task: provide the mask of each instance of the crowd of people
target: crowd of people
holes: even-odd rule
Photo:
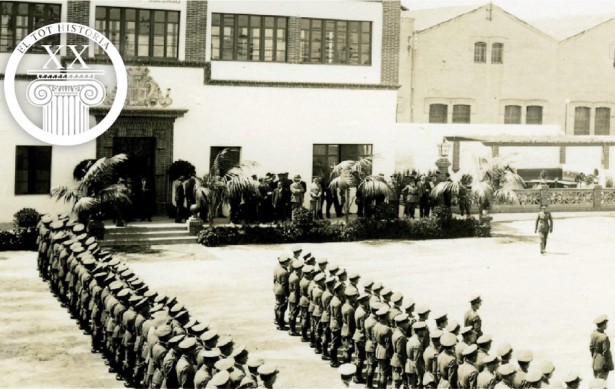
[[[480,296],[469,297],[470,306],[462,322],[450,321],[445,312],[433,314],[426,305],[416,305],[413,300],[386,287],[382,283],[365,280],[359,284],[361,277],[358,273],[350,273],[324,258],[317,259],[297,245],[288,253],[280,254],[273,276],[273,289],[275,297],[274,317],[277,328],[300,338],[333,367],[339,368],[344,383],[349,386],[351,377],[355,383],[363,383],[369,388],[419,388],[478,388],[482,389],[503,388],[579,388],[581,377],[575,373],[566,374],[560,382],[553,379],[555,368],[550,361],[535,362],[531,350],[520,350],[513,354],[513,347],[506,343],[493,347],[493,338],[484,332],[479,310],[482,300]],[[588,385],[592,389],[605,389],[609,372],[613,367],[608,336],[604,333],[609,319],[605,315],[601,315],[594,320],[597,327],[591,337],[590,349],[595,379]]]
[[[177,298],[165,296],[149,288],[127,265],[100,248],[95,238],[88,235],[83,224],[70,220],[68,215],[53,216],[45,215],[38,224],[38,269],[41,277],[49,283],[50,290],[67,309],[83,331],[91,336],[92,352],[102,354],[111,373],[117,374],[116,379],[124,381],[125,387],[160,388],[254,388],[258,386],[272,388],[278,373],[277,366],[252,357],[244,346],[236,344],[231,337],[219,333],[207,323],[196,319]]]

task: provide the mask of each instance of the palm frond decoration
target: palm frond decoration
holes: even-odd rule
[[[492,187],[489,183],[485,181],[481,181],[473,184],[471,190],[472,190],[472,194],[476,197],[480,204],[484,203],[490,200],[494,196],[494,191]]]
[[[347,190],[350,188],[350,184],[346,178],[341,176],[338,176],[331,180],[329,184],[329,189],[335,193],[336,193],[338,189],[342,191]]]
[[[108,158],[104,157],[99,159],[94,163],[83,177],[80,183],[80,188],[84,193],[89,195],[93,191],[98,190],[104,183],[110,179],[114,172],[116,167],[121,163],[127,160],[127,154],[119,154]]]
[[[381,196],[385,197],[390,196],[393,192],[383,176],[368,176],[361,182],[358,188],[365,197],[369,199],[374,198]]]
[[[50,196],[57,200],[64,200],[65,203],[74,203],[78,201],[82,196],[82,194],[79,189],[75,188],[70,188],[66,186],[59,186],[51,189]]]
[[[113,203],[115,202],[129,204],[131,203],[128,190],[126,186],[117,184],[112,184],[99,191],[98,196],[97,196],[100,203]]]
[[[75,203],[72,209],[72,213],[81,221],[81,215],[87,214],[94,208],[100,204],[98,200],[92,197],[82,197]]]

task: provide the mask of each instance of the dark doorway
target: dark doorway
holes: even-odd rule
[[[147,188],[151,194],[156,193],[155,182],[155,161],[156,141],[156,137],[113,137],[113,156],[122,153],[128,155],[128,160],[117,168],[118,179],[120,177],[125,179],[134,196],[138,196],[142,188],[142,178],[145,178]],[[138,197],[139,202],[146,202],[139,204],[139,208],[155,210],[155,196]]]

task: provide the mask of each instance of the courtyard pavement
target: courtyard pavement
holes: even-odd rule
[[[538,239],[533,233],[535,214],[495,215],[494,238],[423,241],[373,241],[353,243],[305,244],[317,257],[325,257],[345,268],[377,281],[437,311],[447,312],[450,320],[462,321],[471,294],[480,293],[485,301],[480,311],[485,332],[494,338],[494,349],[502,342],[509,342],[515,350],[531,349],[536,362],[548,359],[556,365],[555,378],[561,379],[570,369],[579,372],[584,379],[584,388],[591,379],[591,358],[588,347],[594,317],[604,312],[615,318],[615,264],[613,260],[615,213],[554,214],[555,227],[545,256],[539,254]],[[190,309],[192,315],[211,324],[219,333],[232,335],[237,343],[246,345],[252,354],[278,364],[281,371],[276,387],[328,388],[339,385],[338,374],[295,337],[276,330],[273,322],[272,272],[278,254],[289,245],[256,245],[209,248],[193,245],[156,246],[150,253],[116,253],[117,257],[126,261],[152,288],[176,297]],[[0,266],[2,306],[0,312],[0,350],[11,358],[0,361],[0,375],[11,378],[0,386],[118,386],[98,356],[87,353],[88,338],[82,335],[36,275],[34,254],[30,253],[0,253]],[[30,350],[39,347],[45,356],[40,362]],[[57,381],[45,381],[46,373],[56,377]],[[71,373],[63,382],[59,380],[67,371]]]

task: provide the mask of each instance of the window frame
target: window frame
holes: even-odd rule
[[[504,124],[522,124],[522,116],[523,106],[516,104],[508,104],[510,105],[505,105],[504,110],[505,108],[504,117]],[[518,109],[518,119],[517,117],[510,114],[509,113],[509,109],[511,109],[514,108]]]
[[[602,106],[595,108],[594,131],[594,135],[611,135],[610,131],[611,125],[611,108]],[[606,117],[599,118],[599,112],[607,112]],[[599,123],[605,124],[603,126],[599,125]]]
[[[373,144],[369,143],[354,143],[340,144],[342,143],[334,144],[330,144],[314,143],[312,150],[312,177],[317,176],[328,182],[330,171],[329,157],[336,157],[336,162],[332,165],[336,165],[344,160],[348,160],[343,158],[344,154],[348,155],[348,149],[345,153],[343,148],[348,148],[350,147],[359,149],[360,147],[369,149],[364,153],[357,153],[357,158],[364,158],[373,155]],[[320,172],[316,171],[316,157],[325,158],[326,160],[326,166],[329,170],[324,172]],[[316,153],[316,147],[323,146],[326,148],[324,154],[320,153]],[[334,153],[329,150],[334,147],[338,148]],[[369,168],[368,175],[373,171],[371,165]]]
[[[51,190],[52,156],[53,151],[52,146],[17,145],[15,147],[14,195],[18,196],[25,195],[49,195]],[[40,169],[36,163],[38,158],[45,158],[46,169]],[[47,172],[47,178],[39,183],[37,179],[37,172]],[[20,179],[19,171],[25,171],[27,176],[26,180]],[[25,181],[27,188],[23,191],[18,190]],[[19,150],[25,150],[26,163],[19,157],[25,154]],[[39,152],[44,149],[47,155],[35,155]],[[28,166],[24,169],[17,169],[25,163]],[[42,189],[37,190],[37,188],[42,185]]]
[[[459,124],[467,124],[471,123],[471,104],[454,104],[453,106],[452,119],[452,123]],[[465,109],[467,106],[467,112],[460,112],[461,109]]]
[[[62,8],[62,3],[33,2],[15,1],[4,1],[0,3],[0,41],[1,43],[5,36],[8,43],[6,51],[1,49],[3,45],[0,45],[0,53],[10,53],[15,49],[20,41],[40,27],[35,20],[37,16],[35,10],[37,6],[43,6],[44,21],[43,25],[61,22]],[[30,53],[45,53],[45,49],[42,49],[41,44],[60,45],[60,34],[55,34],[40,40],[30,49]],[[24,16],[19,14],[19,8],[22,4],[28,7],[27,14],[27,20],[26,33],[23,37],[17,38],[17,29],[23,29],[23,25],[16,29],[17,17]],[[7,32],[11,31],[11,34],[2,35],[1,32],[4,27],[2,24],[2,18],[5,16],[3,12],[4,6],[9,4],[12,5],[11,13],[8,20],[7,26]],[[57,20],[51,20],[51,9],[57,7]],[[8,26],[13,22],[13,28],[9,31]]]
[[[494,64],[503,64],[504,44],[500,42],[493,42],[491,46],[491,63]],[[497,46],[497,51],[496,49]]]
[[[449,122],[448,121],[448,104],[437,103],[433,103],[429,105],[429,117],[428,122],[431,123],[435,123],[440,124]],[[436,109],[442,107],[443,107],[443,115],[440,115],[436,116]],[[434,120],[432,119],[439,119],[441,116],[443,119],[442,121]],[[432,112],[432,108],[433,110],[435,112]]]
[[[300,59],[300,64],[329,65],[368,66],[372,66],[373,62],[373,22],[368,20],[352,20],[332,19],[310,18],[301,18],[299,25],[300,35],[299,43]],[[317,61],[313,62],[312,52],[313,38],[315,27],[313,27],[315,22],[320,23],[320,57]],[[351,63],[353,53],[351,53],[350,47],[352,43],[351,34],[351,24],[355,22],[358,26],[357,38],[357,51],[358,59],[357,63]],[[333,23],[333,38],[331,39],[333,57],[331,61],[327,58],[326,50],[328,39],[325,34],[329,31],[326,27],[328,23]],[[341,56],[338,47],[342,41],[345,44],[344,59],[340,59]],[[342,32],[338,25],[345,24],[345,30]],[[363,41],[364,35],[369,37],[368,43]],[[368,48],[367,53],[362,52],[365,45]],[[304,28],[304,22],[308,22],[308,29]],[[364,25],[368,25],[368,31],[364,31]],[[367,55],[367,61],[363,60],[363,55]],[[344,40],[339,38],[342,33],[344,34]],[[304,56],[304,52],[307,52],[307,56]]]
[[[486,63],[487,53],[487,43],[483,41],[478,41],[474,43],[474,63]]]
[[[526,113],[526,117],[525,124],[528,125],[542,125],[544,120],[544,107],[541,105],[528,105],[525,107]],[[530,113],[531,109],[532,110],[536,108],[540,108],[540,116],[539,120],[534,118]]]
[[[591,107],[587,106],[576,106],[574,111],[573,134],[582,136],[586,135],[590,135],[591,119]],[[586,117],[581,118],[579,112],[583,112],[588,113]]]
[[[251,62],[282,63],[288,63],[289,22],[290,18],[286,16],[274,15],[241,14],[229,13],[216,13],[211,13],[212,17],[210,51],[210,57],[212,61],[228,61]],[[228,59],[224,59],[224,22],[225,16],[233,16],[232,37],[232,58]],[[246,17],[248,22],[247,27],[248,34],[246,38],[247,50],[245,59],[238,59],[238,50],[239,32],[242,27],[239,26],[239,18]],[[271,60],[266,60],[266,43],[268,39],[265,32],[268,28],[266,25],[267,18],[273,18],[273,33],[270,38],[272,42],[272,49]],[[254,33],[256,27],[259,31],[258,42],[258,59],[251,59],[250,48],[254,41]],[[283,58],[279,60],[278,44],[280,40],[278,37],[278,30],[284,29],[284,51]],[[214,56],[214,39],[217,39],[219,54]],[[252,27],[254,17],[260,19],[258,26]],[[214,26],[219,28],[219,35],[213,35]],[[221,25],[214,25],[214,19],[217,17]],[[279,27],[283,19],[284,23],[284,27]]]
[[[104,22],[104,27],[101,32],[113,41],[110,37],[110,23],[117,21],[111,19],[110,15],[112,10],[116,9],[120,11],[119,26],[119,42],[113,42],[116,46],[121,55],[129,59],[154,59],[164,61],[179,61],[179,54],[181,23],[181,11],[177,10],[146,8],[122,7],[114,6],[96,5],[94,12],[95,25],[100,22]],[[164,41],[163,45],[164,51],[164,56],[154,56],[155,47],[154,43],[156,22],[155,17],[157,12],[164,12]],[[139,19],[141,12],[149,12],[149,27],[147,47],[148,47],[148,55],[139,55],[139,42],[141,23]],[[127,26],[128,22],[126,16],[127,11],[135,11],[134,41],[132,45],[133,54],[126,53],[128,44],[125,42]],[[177,15],[177,22],[172,22],[175,26],[175,36],[174,55],[169,56],[169,25],[170,27],[169,16],[172,12]],[[105,9],[105,15],[104,19],[98,19],[97,14],[99,9]],[[96,52],[96,56],[100,56],[104,55],[97,45]]]

